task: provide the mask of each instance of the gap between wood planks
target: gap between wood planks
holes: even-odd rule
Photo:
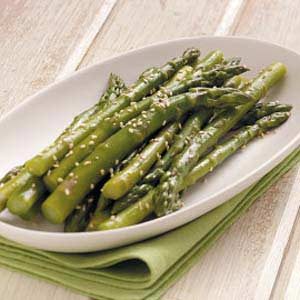
[[[71,73],[76,70],[82,61],[84,57],[93,43],[96,37],[101,30],[113,9],[118,0],[104,0],[103,4],[100,9],[98,13],[96,14],[92,23],[89,27],[87,31],[71,55],[63,68],[60,72],[56,79],[59,80],[63,78]]]
[[[300,198],[299,200],[300,187],[298,183],[300,180],[300,167],[298,167],[297,175],[295,177],[292,189],[288,200],[285,207],[268,255],[263,268],[254,297],[255,300],[267,300],[271,298],[272,292],[275,286],[278,275],[290,240],[300,207]],[[247,0],[230,0],[227,6],[224,14],[219,25],[215,31],[215,35],[224,36],[232,34],[246,4]],[[293,295],[294,297],[298,292],[300,296],[300,289],[298,288],[295,294],[294,287],[299,285],[299,281],[300,277],[299,273],[300,267],[300,252],[297,257],[296,261],[285,296],[288,297]]]
[[[255,295],[255,299],[269,299],[272,293],[285,251],[296,219],[300,204],[297,196],[300,190],[297,186],[298,177],[300,176],[300,167],[284,211],[274,239],[271,248],[258,284],[258,288]],[[61,79],[77,69],[98,34],[101,30],[110,15],[112,10],[117,2],[117,0],[105,0],[98,14],[96,14],[94,20],[79,44],[70,56],[67,62],[61,71],[57,78],[57,80]],[[247,0],[229,0],[227,7],[218,27],[216,28],[215,35],[220,36],[224,36],[232,34],[245,6]],[[297,276],[292,274],[293,278]],[[300,256],[296,261],[300,260]]]

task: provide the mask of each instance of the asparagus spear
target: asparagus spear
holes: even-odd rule
[[[152,104],[150,109],[119,131],[104,142],[96,147],[92,154],[87,157],[80,166],[76,167],[70,175],[65,179],[42,205],[42,211],[44,215],[50,222],[57,223],[62,223],[71,212],[82,200],[87,195],[91,188],[103,178],[107,172],[127,156],[136,148],[144,142],[144,140],[160,128],[166,123],[182,116],[189,111],[196,109],[204,105],[216,105],[216,102],[212,101],[211,98],[218,98],[222,101],[233,103],[233,99],[224,98],[225,93],[232,93],[232,89],[208,89],[205,90],[190,92],[172,97],[163,100]],[[239,103],[240,94],[236,93],[234,96]]]
[[[28,180],[24,186],[14,192],[8,200],[7,207],[11,213],[21,216],[27,214],[33,205],[46,193],[46,189],[41,179],[37,177],[33,177]]]
[[[160,156],[169,146],[169,144],[178,130],[179,126],[177,122],[169,125],[164,129],[153,139],[149,143],[142,152],[137,154],[132,160],[128,166],[116,174],[109,180],[105,184],[102,192],[105,197],[116,200],[125,195],[148,171],[151,167],[157,160]]]
[[[42,202],[46,199],[45,198],[46,194],[42,194],[44,195],[40,197],[31,207],[26,213],[19,215],[19,217],[27,221],[31,221],[37,216],[40,211]]]
[[[196,164],[199,159],[208,149],[216,144],[220,138],[236,125],[239,121],[255,104],[258,100],[264,96],[268,89],[284,76],[286,69],[284,65],[280,63],[274,63],[264,70],[247,86],[245,92],[254,99],[247,104],[241,105],[234,110],[228,110],[223,112],[196,136],[191,144],[179,155],[175,158],[169,171],[161,178],[159,187],[156,193],[155,200],[155,213],[160,216],[170,213],[173,209],[176,210],[179,197],[179,187],[183,185],[183,180]],[[226,97],[230,97],[227,93]]]
[[[115,202],[112,209],[112,214],[116,214],[126,208],[146,194],[157,184],[160,178],[169,167],[171,165],[172,161],[177,154],[181,152],[184,148],[193,138],[196,134],[203,126],[211,116],[212,112],[208,110],[200,110],[199,112],[195,112],[186,122],[183,127],[181,132],[177,135],[174,142],[171,147],[166,153],[154,166],[152,171],[147,175],[146,175],[141,184],[137,185],[126,195],[118,201]]]
[[[239,149],[247,144],[256,137],[265,133],[270,130],[279,126],[285,122],[290,116],[290,112],[275,112],[262,118],[258,120],[252,125],[244,126],[235,134],[222,144],[216,146],[215,149],[206,156],[201,160],[197,164],[187,176],[184,180],[184,186],[185,188],[190,186],[210,172],[223,162],[226,159],[233,154]]]
[[[64,139],[68,134],[72,134],[73,131],[80,131],[89,118],[102,109],[106,104],[108,105],[113,103],[118,95],[124,88],[124,83],[121,78],[116,75],[111,74],[109,80],[108,88],[104,94],[101,97],[98,103],[97,103],[91,108],[77,116],[73,121],[56,140],[54,144],[62,144],[61,139]],[[23,167],[17,167],[16,171],[12,171],[15,175],[10,179],[10,172],[5,176],[0,183],[0,212],[6,207],[7,199],[11,196],[13,192],[21,188],[30,180],[34,180],[34,175],[29,172],[26,167],[22,166]],[[73,146],[70,142],[69,146],[70,148]],[[55,155],[51,158],[57,158]],[[51,148],[49,151],[52,152]]]
[[[44,174],[73,147],[86,137],[107,117],[109,117],[126,107],[132,102],[138,101],[155,89],[165,81],[169,79],[175,72],[183,66],[195,60],[199,55],[199,51],[196,49],[188,49],[182,56],[172,60],[160,68],[152,68],[145,71],[136,82],[127,89],[111,104],[107,105],[101,110],[92,116],[89,120],[85,122],[79,127],[74,130],[68,132],[62,136],[51,145],[25,164],[26,166],[31,173],[35,175],[40,176]]]
[[[0,188],[0,210],[1,212],[4,208],[5,209],[8,198],[16,191],[17,191],[21,188],[34,176],[25,169],[22,169],[19,174],[10,180],[3,184]]]
[[[226,159],[235,153],[239,149],[250,142],[252,140],[259,135],[279,126],[288,119],[290,112],[276,112],[259,120],[253,125],[244,127],[227,141],[217,146],[214,150],[201,160],[193,170],[187,175],[179,189],[181,191],[193,184],[212,170]],[[158,188],[153,189],[140,200],[119,213],[104,220],[99,220],[98,223],[94,223],[94,227],[89,227],[89,230],[109,230],[119,228],[136,224],[142,221],[154,211],[155,205],[155,197]],[[177,204],[177,208],[181,207],[183,203],[179,202]]]
[[[127,122],[136,117],[143,111],[147,110],[153,102],[158,100],[159,98],[167,95],[167,93],[172,92],[176,93],[175,89],[171,87],[176,86],[176,83],[185,78],[192,73],[193,69],[191,66],[185,66],[176,73],[172,79],[162,86],[162,88],[151,96],[137,103],[133,101],[134,105],[131,105],[110,118],[105,118],[95,131],[72,149],[60,163],[58,167],[52,170],[44,178],[44,182],[49,190],[53,191],[75,166],[79,164],[83,159],[93,152],[97,145],[101,143],[118,130]]]
[[[276,101],[270,101],[272,102],[261,103],[257,103],[239,122],[235,128],[239,128],[244,125],[250,125],[254,123],[259,119],[265,116],[267,116],[275,112],[287,112],[291,111],[292,107],[291,105],[287,104],[280,103]]]
[[[153,102],[170,95],[175,95],[187,91],[189,87],[196,86],[210,85],[211,86],[220,85],[227,79],[248,69],[242,66],[222,66],[210,71],[200,73],[200,68],[195,74],[191,75],[193,69],[189,66],[186,66],[176,73],[172,79],[160,88],[160,90],[153,95],[125,109],[111,118],[106,118],[103,121],[94,132],[77,145],[75,148],[71,149],[64,159],[60,163],[58,167],[50,171],[44,178],[44,180],[49,190],[53,191],[72,169],[88,155],[92,152],[99,143],[102,142],[118,130],[124,124],[138,115],[143,111],[148,109]],[[212,59],[210,56],[208,61],[203,60],[201,64],[203,67],[207,69],[212,66]]]
[[[85,230],[89,222],[91,214],[92,214],[95,209],[97,201],[98,196],[97,193],[92,192],[83,203],[77,206],[73,212],[69,216],[66,220],[64,227],[64,231],[67,232],[80,232]]]
[[[83,112],[76,116],[70,125],[63,131],[62,135],[67,134],[68,131],[70,131],[74,130],[79,127],[87,121],[88,121],[90,117],[98,111],[102,109],[107,104],[112,104],[115,100],[125,88],[125,84],[123,80],[117,75],[112,73],[109,78],[108,84],[108,88],[106,90],[102,95],[99,100],[95,105]]]
[[[21,170],[24,167],[22,166],[19,166],[15,167],[5,174],[0,180],[0,187],[1,187],[7,182],[12,179],[19,174]]]
[[[227,87],[236,88],[240,90],[244,88],[245,88],[246,85],[249,84],[249,80],[246,78],[240,75],[237,75],[233,77],[229,79],[228,79],[224,86]]]

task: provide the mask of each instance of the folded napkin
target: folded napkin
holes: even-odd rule
[[[192,222],[168,233],[142,242],[112,250],[86,254],[62,254],[31,249],[4,239],[0,237],[0,265],[16,271],[21,272],[64,286],[84,295],[97,299],[116,299],[120,300],[159,299],[167,289],[189,269],[206,251],[223,232],[244,212],[249,208],[251,204],[277,180],[300,160],[300,149],[297,149],[269,173],[258,182],[222,205]]]

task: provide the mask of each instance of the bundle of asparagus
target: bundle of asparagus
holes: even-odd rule
[[[251,81],[240,75],[249,69],[242,65],[239,58],[225,59],[221,50],[213,51],[201,59],[199,49],[193,48],[185,51],[182,56],[173,59],[162,66],[148,69],[128,88],[117,75],[111,75],[107,90],[93,107],[77,116],[73,121],[52,144],[22,166],[15,168],[0,181],[0,211],[7,207],[10,212],[26,220],[32,220],[40,210],[47,220],[53,223],[65,223],[65,232],[75,232],[89,230],[107,230],[136,224],[154,216],[160,217],[178,210],[183,204],[183,191],[209,173],[226,159],[255,138],[284,123],[290,115],[291,105],[274,102],[259,102],[270,88],[285,75],[286,71],[284,64],[275,63],[266,68]]]

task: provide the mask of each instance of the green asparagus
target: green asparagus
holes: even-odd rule
[[[100,100],[91,108],[77,116],[73,121],[69,127],[67,127],[57,140],[56,139],[55,143],[61,144],[61,140],[69,133],[73,131],[80,130],[84,123],[93,115],[98,111],[102,109],[104,105],[108,105],[113,103],[115,98],[124,88],[124,83],[117,75],[111,74],[109,80],[108,88],[105,93],[101,96]],[[0,183],[0,211],[2,211],[6,206],[7,201],[14,191],[22,187],[30,180],[34,180],[35,176],[28,171],[26,167],[22,166],[23,167],[17,167],[12,173],[8,173],[2,180]],[[12,180],[8,181],[9,177],[13,172],[15,178],[11,178]],[[72,143],[70,143],[68,147],[72,148]],[[57,158],[54,153],[53,158]]]
[[[91,215],[95,209],[97,201],[98,195],[97,193],[92,192],[83,203],[77,206],[72,213],[73,214],[70,214],[66,220],[64,227],[64,231],[67,232],[80,232],[85,230],[90,220]]]
[[[26,184],[33,177],[31,173],[29,173],[26,169],[22,169],[19,174],[10,180],[3,184],[0,188],[0,211],[1,211],[6,208],[7,201],[11,195],[15,192],[16,192]]]
[[[1,187],[7,182],[15,177],[19,174],[23,167],[24,166],[18,166],[16,167],[15,167],[5,174],[0,180],[0,187]]]
[[[249,80],[246,78],[240,75],[237,75],[233,77],[229,79],[228,79],[224,86],[225,87],[238,88],[236,89],[242,90],[248,83],[249,85]]]
[[[112,214],[118,213],[129,206],[135,202],[150,191],[158,182],[160,178],[169,167],[171,165],[172,161],[176,155],[182,151],[187,143],[189,143],[198,132],[208,120],[212,113],[210,110],[201,110],[193,114],[186,122],[183,126],[182,130],[175,138],[174,142],[170,148],[166,153],[154,166],[152,171],[148,174],[145,177],[140,184],[133,187],[131,191],[126,195],[118,201],[115,202],[112,209]]]
[[[253,100],[246,104],[240,106],[233,110],[228,110],[223,112],[215,119],[195,137],[192,143],[179,155],[175,158],[169,171],[161,178],[159,187],[156,193],[155,200],[155,213],[160,216],[170,213],[173,209],[177,209],[177,204],[179,197],[179,188],[182,184],[184,179],[191,170],[196,164],[199,159],[208,149],[216,144],[220,138],[236,125],[243,116],[254,106],[256,102],[264,96],[269,88],[285,75],[286,69],[284,65],[280,63],[276,63],[271,65],[260,73],[246,88],[245,91]],[[230,98],[228,94],[225,97]]]
[[[172,140],[179,128],[178,123],[174,123],[169,125],[163,130],[153,139],[149,143],[142,152],[137,154],[132,160],[130,164],[125,168],[116,174],[108,181],[106,183],[103,188],[103,195],[108,198],[115,200],[120,198],[126,194],[148,171],[151,167],[158,159],[163,152],[169,147],[169,144]]]
[[[133,102],[134,105],[131,105],[110,118],[105,118],[95,131],[72,149],[69,152],[66,156],[60,163],[58,167],[52,170],[44,177],[44,181],[48,189],[52,191],[56,188],[75,166],[76,166],[95,149],[97,145],[104,141],[127,123],[127,122],[136,117],[143,111],[147,110],[153,102],[157,100],[164,95],[167,95],[166,92],[172,91],[172,87],[176,86],[176,82],[182,80],[192,73],[193,69],[191,66],[184,66],[172,77],[170,81],[163,85],[160,90],[151,96],[137,103]],[[177,92],[173,89],[174,95]]]
[[[244,125],[249,125],[253,124],[259,119],[265,116],[267,116],[275,112],[287,112],[291,111],[292,107],[291,105],[287,104],[280,103],[276,101],[271,101],[273,102],[258,103],[241,119],[235,128],[239,128]]]
[[[38,176],[42,176],[44,174],[63,157],[67,154],[67,152],[86,137],[106,118],[111,116],[126,107],[132,102],[138,101],[155,89],[165,81],[169,79],[173,74],[183,66],[194,61],[199,55],[199,50],[195,49],[188,49],[182,56],[172,60],[160,68],[152,68],[145,71],[136,82],[127,89],[112,103],[104,106],[104,108],[95,114],[87,121],[81,124],[82,125],[74,130],[69,131],[32,159],[27,162],[26,166],[31,173]]]
[[[184,188],[188,187],[192,185],[201,178],[207,174],[212,171],[226,159],[238,150],[247,144],[256,137],[267,132],[268,131],[279,126],[283,123],[289,118],[290,114],[289,112],[276,112],[269,115],[265,116],[252,125],[242,127],[239,131],[223,143],[216,146],[215,149],[206,156],[201,160],[197,164],[187,176],[184,180]]]
[[[91,116],[108,104],[112,104],[115,100],[125,88],[125,84],[124,82],[118,75],[114,74],[110,74],[109,80],[108,83],[108,87],[101,97],[99,101],[93,106],[85,111],[76,116],[72,122],[63,132],[61,136],[65,134],[69,131],[75,130],[77,128],[81,126],[87,121],[88,121]]]
[[[46,193],[46,189],[41,179],[37,177],[31,177],[24,186],[14,192],[8,200],[7,207],[11,213],[21,216],[27,213],[36,202]]]
[[[287,120],[290,114],[289,112],[277,112],[258,120],[253,126],[246,126],[224,143],[219,145],[198,163],[196,167],[187,175],[182,184],[178,189],[181,191],[193,184],[212,170],[226,159],[233,154],[240,148],[247,144],[257,136],[280,125]],[[108,230],[115,229],[136,224],[142,221],[154,211],[155,205],[156,188],[151,190],[150,192],[137,202],[128,207],[119,213],[104,220],[103,219],[94,224],[90,230]],[[182,206],[182,202],[178,201],[177,205],[178,209]]]
[[[206,104],[221,105],[209,99],[214,98],[220,98],[220,102],[223,101],[233,103],[232,98],[228,99],[223,97],[225,94],[232,93],[232,89],[212,89],[190,92],[161,100],[152,104],[149,110],[143,113],[137,118],[113,135],[103,143],[97,146],[93,152],[77,167],[73,171],[57,188],[42,205],[42,211],[44,215],[50,222],[57,223],[62,223],[71,212],[82,200],[87,195],[91,188],[103,178],[107,172],[127,156],[136,148],[144,142],[144,140],[168,122],[179,118],[192,109],[196,109]],[[237,93],[233,95],[238,99],[242,96]]]

